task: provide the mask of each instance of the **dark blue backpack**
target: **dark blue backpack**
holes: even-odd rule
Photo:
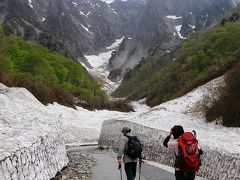
[[[143,150],[143,146],[140,141],[136,136],[125,136],[129,139],[128,140],[127,146],[125,154],[129,156],[129,157],[133,159],[140,158],[141,158],[141,155]]]

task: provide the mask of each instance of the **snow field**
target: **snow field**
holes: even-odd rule
[[[124,37],[121,38],[116,40],[111,46],[107,47],[106,46],[106,51],[101,53],[97,55],[85,55],[89,63],[89,64],[94,68],[90,69],[85,66],[85,67],[89,73],[99,81],[100,81],[104,88],[107,92],[109,94],[115,90],[120,84],[120,82],[113,82],[111,81],[107,78],[110,72],[107,70],[106,69],[109,62],[109,60],[111,57],[111,55],[112,51],[119,47],[124,38]]]
[[[123,37],[119,39],[116,39],[116,40],[113,44],[108,47],[106,47],[106,50],[108,50],[97,55],[85,55],[85,56],[90,64],[94,69],[101,69],[106,68],[107,63],[108,65],[109,60],[111,57],[111,55],[112,51],[119,47],[119,46],[123,40],[125,38]]]
[[[12,180],[21,179],[31,180],[34,179],[50,179],[69,162],[66,154],[65,143],[60,121],[57,114],[48,110],[48,108],[40,103],[33,95],[23,88],[9,88],[1,84],[0,85],[0,179],[14,179]]]
[[[56,104],[47,106],[49,109],[57,114],[61,112],[61,120],[63,121],[66,137],[68,144],[73,138],[75,133],[79,128],[82,136],[76,136],[74,142],[81,143],[85,135],[86,137],[85,143],[89,138],[91,142],[96,141],[98,138],[101,130],[102,122],[106,120],[125,120],[139,124],[148,127],[168,132],[176,124],[182,125],[186,131],[196,130],[197,134],[201,146],[211,150],[215,150],[220,152],[233,153],[240,153],[240,143],[237,136],[240,134],[240,128],[228,128],[221,125],[216,125],[215,122],[211,123],[206,123],[203,114],[199,113],[199,109],[206,98],[209,99],[209,97],[216,98],[216,91],[219,86],[224,85],[223,77],[220,77],[196,89],[182,97],[162,104],[159,106],[152,108],[145,105],[143,100],[131,103],[136,111],[136,112],[125,113],[105,110],[97,111],[89,111],[79,107],[76,110]],[[77,130],[74,133],[71,129],[72,128]],[[88,131],[84,132],[84,127]]]
[[[103,122],[107,120],[113,121],[117,121],[123,126],[125,122],[132,123],[139,127],[150,128],[152,137],[154,142],[154,132],[158,133],[162,132],[165,136],[173,126],[177,124],[182,125],[186,131],[196,130],[201,147],[215,158],[206,157],[207,161],[216,166],[207,166],[207,169],[203,169],[203,173],[206,172],[208,177],[214,176],[214,168],[218,168],[224,172],[217,175],[227,178],[231,177],[235,178],[234,172],[236,171],[233,164],[229,164],[229,160],[239,168],[239,160],[240,144],[239,140],[240,128],[229,128],[213,123],[206,123],[203,115],[200,111],[202,103],[206,103],[206,98],[216,98],[217,87],[225,85],[222,76],[196,89],[182,97],[162,104],[152,109],[144,104],[145,100],[131,103],[136,111],[136,112],[125,113],[105,110],[97,111],[89,111],[80,107],[75,110],[55,103],[47,106],[42,105],[30,92],[23,88],[8,88],[0,83],[0,177],[16,176],[33,177],[52,177],[54,173],[67,163],[66,152],[64,145],[65,141],[70,144],[85,143],[93,143],[98,141],[101,131]],[[53,160],[50,170],[39,169],[41,166],[35,167],[41,161],[43,167],[49,167],[49,159]],[[158,162],[170,165],[168,157],[161,157]],[[25,159],[26,161],[17,164],[13,157]],[[149,151],[156,148],[157,144],[148,144]],[[11,172],[14,167],[22,170]],[[228,171],[222,170],[222,167],[228,168]],[[215,164],[218,160],[221,164]],[[28,162],[27,167],[23,166]],[[145,133],[144,137],[149,136]],[[165,150],[159,149],[161,152]],[[138,132],[145,131],[145,129]],[[25,174],[21,173],[23,170]],[[213,172],[211,176],[210,172]]]
[[[40,135],[51,130],[54,134],[55,125],[60,128],[60,121],[63,126],[66,142],[71,143],[96,142],[100,134],[102,122],[106,120],[125,120],[137,123],[148,127],[155,128],[167,132],[176,124],[182,125],[186,131],[190,131],[194,129],[197,132],[200,145],[210,149],[232,153],[240,153],[240,143],[238,139],[240,128],[229,128],[213,123],[206,123],[203,115],[199,112],[199,108],[207,95],[214,98],[215,90],[219,86],[223,84],[223,78],[221,77],[210,82],[205,85],[200,87],[180,98],[164,103],[159,106],[152,108],[149,107],[144,104],[144,100],[137,102],[133,102],[132,104],[136,112],[126,113],[105,110],[97,111],[89,111],[78,106],[76,110],[60,105],[56,103],[45,106],[38,102],[26,89],[10,88],[1,91],[0,97],[1,105],[0,113],[1,121],[0,125],[5,132],[9,130],[9,132],[13,133],[12,129],[5,125],[7,124],[12,127],[15,126],[19,128],[19,133],[14,132],[15,136],[11,136],[7,133],[2,133],[0,137],[4,137],[2,143],[1,150],[5,148],[5,152],[13,150],[16,146],[9,142],[7,146],[3,146],[10,140],[6,137],[12,137],[11,141],[26,142],[33,142]],[[28,132],[23,128],[28,127]],[[24,136],[27,132],[30,136]],[[7,92],[8,96],[2,95]],[[28,125],[25,125],[26,118]],[[32,126],[34,130],[30,130]],[[12,109],[17,110],[12,112]]]

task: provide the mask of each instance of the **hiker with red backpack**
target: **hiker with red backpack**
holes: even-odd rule
[[[142,145],[139,140],[136,136],[132,136],[130,135],[131,129],[127,127],[123,127],[122,132],[123,135],[119,143],[117,158],[118,160],[119,168],[121,175],[121,180],[122,178],[122,171],[121,166],[123,161],[124,165],[124,166],[127,177],[127,180],[134,180],[136,176],[137,163],[139,160],[139,173],[141,169],[142,157],[142,149],[143,151]],[[140,178],[140,172],[139,174],[139,180]]]
[[[163,143],[164,146],[174,151],[176,158],[174,166],[175,170],[175,174],[176,180],[194,180],[196,172],[198,171],[201,164],[200,159],[200,155],[202,154],[202,150],[200,150],[198,145],[198,141],[195,136],[196,136],[196,132],[195,131],[191,132],[184,132],[183,126],[177,125],[170,130],[170,133],[166,138]]]

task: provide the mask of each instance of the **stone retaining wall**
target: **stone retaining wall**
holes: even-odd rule
[[[23,88],[8,88],[0,83],[0,180],[48,180],[55,177],[56,173],[66,166],[68,162],[67,153],[65,147],[65,140],[59,113],[48,109],[48,108],[39,102],[30,92]]]
[[[111,120],[113,121],[104,121],[102,129],[99,140],[99,147],[116,147],[119,139],[121,135],[121,129],[123,126],[127,126],[131,128],[134,135],[137,135],[141,140],[144,145],[144,157],[148,160],[171,166],[173,166],[174,162],[174,154],[169,150],[162,145],[163,142],[167,134],[166,132],[159,130],[142,126],[138,124],[126,121]],[[203,164],[200,169],[197,175],[213,180],[240,180],[240,158],[239,154],[232,154],[210,150],[206,147],[202,147],[204,151],[203,160]]]
[[[56,173],[61,170],[65,166],[66,166],[68,162],[68,157],[67,159],[65,145],[63,137],[60,135],[54,137],[50,136],[40,137],[38,141],[34,143],[30,146],[19,150],[5,158],[0,160],[0,179],[3,180],[47,180],[55,177]]]

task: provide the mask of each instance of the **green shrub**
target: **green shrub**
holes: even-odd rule
[[[240,86],[240,77],[239,79],[240,73],[240,65],[238,62],[238,65],[234,67],[231,71],[229,71],[225,77],[226,86],[221,88],[220,92],[219,99],[215,101],[211,107],[206,111],[206,117],[207,121],[213,121],[217,119],[218,118],[222,118],[223,124],[223,125],[233,127],[240,127],[240,90],[239,92]]]
[[[73,96],[86,101],[90,100],[93,101],[98,101],[100,100],[104,102],[106,99],[106,95],[99,85],[90,78],[86,70],[79,64],[56,53],[51,52],[47,49],[39,45],[25,42],[15,37],[4,36],[0,28],[0,81],[9,86],[19,86],[27,88],[30,91],[42,102],[46,104],[48,103],[57,102],[66,105],[72,106],[74,103]]]

